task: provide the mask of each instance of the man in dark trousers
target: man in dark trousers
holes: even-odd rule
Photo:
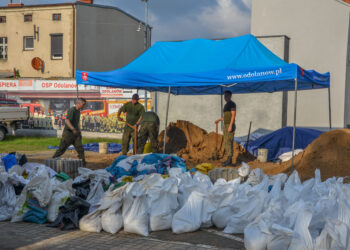
[[[76,102],[75,106],[69,109],[68,113],[65,120],[65,126],[62,135],[62,137],[59,148],[52,157],[56,158],[64,154],[68,147],[73,144],[78,154],[79,159],[83,160],[83,165],[86,166],[86,163],[84,153],[84,149],[82,143],[82,137],[79,124],[80,118],[80,112],[84,107],[87,101],[83,98],[79,98]]]
[[[224,166],[232,166],[233,148],[234,133],[236,128],[235,124],[236,112],[236,104],[231,100],[232,96],[232,92],[230,91],[225,91],[224,94],[224,98],[226,102],[226,103],[223,110],[225,116],[215,121],[216,124],[220,122],[220,121],[224,121],[224,142],[225,150],[227,154],[228,158],[224,164]]]
[[[159,125],[160,123],[158,115],[154,112],[150,111],[143,113],[140,123],[139,140],[137,154],[142,154],[144,150],[144,148],[148,138],[150,138],[151,148],[151,152],[153,153],[157,153],[158,151],[158,141]]]
[[[143,105],[138,102],[139,98],[138,94],[134,94],[131,101],[124,104],[118,111],[117,116],[118,120],[123,122],[124,121],[120,116],[122,111],[126,117],[126,122],[132,126],[134,127],[130,127],[129,125],[125,124],[123,133],[122,142],[122,155],[126,155],[128,151],[130,139],[135,137],[134,133],[135,125],[136,127],[140,124],[141,118],[145,111]]]

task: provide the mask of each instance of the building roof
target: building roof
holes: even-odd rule
[[[14,4],[11,6],[0,6],[0,9],[10,9],[29,8],[34,8],[47,7],[51,7],[55,6],[57,7],[64,6],[83,5],[94,7],[110,9],[116,10],[130,17],[140,23],[145,24],[144,22],[125,11],[117,7],[111,6],[106,5],[92,4],[81,2],[70,2],[66,3],[61,3],[49,4],[29,5]],[[147,26],[151,29],[153,28],[149,25]]]

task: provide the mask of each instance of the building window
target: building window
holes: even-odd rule
[[[51,34],[51,59],[62,59],[63,57],[63,34]]]
[[[0,59],[5,59],[9,58],[7,56],[7,37],[0,37]]]
[[[33,36],[25,36],[23,39],[23,50],[33,50],[34,48],[34,40]]]
[[[24,15],[24,22],[32,22],[32,14],[26,14],[28,15]]]
[[[60,21],[61,19],[61,14],[59,13],[54,14],[52,16],[52,20],[56,21]]]
[[[0,16],[0,23],[6,23],[6,16]]]

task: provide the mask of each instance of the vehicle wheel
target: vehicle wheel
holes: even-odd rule
[[[2,128],[0,128],[0,141],[3,141],[6,137],[6,133],[4,129]]]

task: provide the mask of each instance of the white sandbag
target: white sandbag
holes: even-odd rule
[[[239,211],[239,209],[232,206],[234,203],[235,192],[236,192],[240,183],[241,179],[238,178],[227,182],[223,179],[218,179],[215,183],[213,188],[211,192],[215,203],[217,204],[217,208],[214,212],[212,216],[212,221],[215,226],[219,228],[225,228],[227,224],[229,217]]]
[[[212,218],[214,214],[215,211],[217,210],[218,204],[216,203],[211,195],[207,193],[208,194],[204,194],[203,201],[203,207],[201,217],[202,224],[201,222],[201,228],[208,228],[213,226]]]
[[[288,151],[290,152],[286,152],[280,155],[278,158],[279,159],[283,162],[289,161],[292,157],[293,153],[292,155],[292,151]],[[303,149],[295,149],[294,152],[294,156],[295,156],[304,151]]]
[[[70,196],[74,195],[74,191],[72,187],[72,179],[69,179],[63,182],[58,181],[57,179],[53,178],[52,180],[51,178],[52,192],[52,196],[49,205],[48,204],[47,218],[49,222],[52,222],[56,220],[59,211],[59,207],[63,205]]]
[[[242,162],[242,166],[238,169],[238,173],[241,177],[245,177],[249,175],[250,171],[250,168],[248,164],[244,162]]]
[[[90,179],[91,183],[90,184],[91,188],[95,184],[93,183],[101,181],[99,180],[102,179],[104,184],[108,185],[110,181],[109,180],[110,176],[111,178],[112,176],[109,172],[104,169],[92,170],[86,168],[80,167],[78,169],[78,176],[74,179],[73,183],[80,183],[89,179]]]
[[[314,246],[313,245],[313,241],[310,232],[308,228],[312,217],[312,212],[311,212],[306,209],[303,209],[305,210],[299,212],[295,223],[294,231],[294,235],[291,241],[289,248],[289,250],[312,250]]]
[[[167,169],[170,177],[174,178],[179,180],[181,178],[179,177],[183,172],[182,168],[172,168],[168,167]]]
[[[10,219],[11,218],[15,208],[16,202],[16,196],[14,188],[10,183],[8,180],[8,175],[6,172],[2,172],[1,174],[0,172],[0,221],[5,221]]]
[[[8,172],[10,174],[15,174],[19,176],[21,176],[23,174],[24,170],[25,169],[21,166],[19,165],[15,165],[11,167]]]
[[[17,174],[13,173],[11,174],[9,174],[8,177],[9,182],[13,185],[17,185],[21,184],[25,186],[26,185],[30,182],[29,181],[28,179],[24,179],[24,177],[22,176],[18,176]]]
[[[246,249],[247,250],[266,250],[267,246],[268,236],[267,234],[262,233],[258,226],[254,224],[249,224],[244,230],[244,245]]]
[[[114,186],[112,184],[110,187],[105,193],[100,203],[102,204],[98,207],[98,210],[104,210],[108,209],[117,203],[120,207],[122,206],[123,198],[124,193],[128,185],[128,183],[127,183],[123,186],[113,190]]]
[[[156,169],[155,164],[149,164],[141,163],[136,166],[138,167],[136,167],[138,172],[145,171],[156,171]]]
[[[273,183],[274,183],[276,179],[280,179],[282,185],[284,185],[284,184],[287,180],[288,179],[288,175],[283,173],[280,173],[280,174],[269,176],[269,185],[273,185]]]
[[[102,185],[103,181],[103,179],[99,179],[99,181],[94,183],[94,184],[91,189],[91,184],[90,187],[90,191],[86,199],[86,201],[90,203],[89,213],[93,212],[95,210],[99,207],[101,199],[103,198],[104,194],[104,190]]]
[[[145,236],[148,236],[149,232],[149,227],[148,229],[149,222],[148,205],[146,195],[146,190],[144,184],[134,183],[130,183],[127,187],[125,191],[125,196],[123,201],[123,205],[122,212],[124,223],[124,230],[127,232],[133,233]]]
[[[114,234],[118,232],[123,226],[123,219],[121,207],[121,203],[117,202],[102,214],[101,221],[102,229],[106,232],[108,232]]]
[[[184,206],[184,205],[188,199],[191,193],[194,191],[202,192],[201,187],[203,186],[199,185],[198,186],[198,182],[195,182],[189,172],[188,172],[180,174],[177,178],[178,182],[178,196],[179,206],[180,208]]]
[[[271,230],[271,235],[269,235],[267,245],[267,250],[273,250],[288,249],[290,243],[293,236],[293,230],[289,229],[290,228],[283,227],[277,224],[273,224],[271,227],[270,232]]]
[[[101,218],[102,212],[103,211],[97,210],[93,212],[89,214],[88,214],[81,218],[79,222],[79,226],[80,230],[88,232],[100,232],[102,228],[101,222]]]
[[[177,198],[178,193],[177,180],[174,178],[170,177],[168,178],[159,180],[158,182],[149,189],[148,194],[150,205],[149,204],[150,209],[149,214],[150,212],[150,227],[151,231],[157,231],[169,229],[171,228],[174,213],[178,207],[178,203]]]
[[[37,163],[27,162],[22,166],[28,175],[27,179],[31,180],[31,178],[35,176],[35,173],[37,173],[37,169],[40,168],[45,168],[48,173],[49,177],[52,178],[58,173],[49,167],[43,164]],[[34,173],[32,176],[32,172],[34,171]]]
[[[247,182],[248,183],[252,185],[256,185],[260,183],[262,181],[264,174],[263,170],[259,168],[255,168],[257,169],[254,169],[250,172],[248,177]]]
[[[300,192],[302,188],[302,185],[297,171],[294,171],[289,177],[284,186],[284,196],[288,199],[288,203],[291,204],[295,203],[300,197]]]
[[[203,174],[199,172],[196,172],[193,177],[193,181],[197,184],[201,186],[201,190],[204,192],[209,191],[213,186],[213,185],[208,175]]]
[[[246,196],[237,200],[233,207],[239,209],[239,212],[230,216],[227,225],[224,230],[225,233],[233,234],[234,233],[243,233],[246,226],[250,223],[260,214],[261,214],[265,206],[265,204],[268,200],[268,192],[264,190],[257,190],[253,191],[249,191]]]
[[[126,158],[118,162],[117,166],[122,168],[126,171],[129,171],[132,166],[133,162],[136,161],[137,161],[138,165],[142,163],[141,162],[145,156],[146,154],[136,154],[138,155],[133,155]]]
[[[201,217],[202,213],[203,205],[203,194],[197,191],[193,191],[189,196],[183,207],[178,211],[174,215],[172,223],[172,231],[178,234],[188,232],[192,232],[197,230],[200,228],[202,221]]]
[[[51,199],[52,192],[52,188],[49,175],[44,165],[40,166],[40,165],[35,167],[28,177],[30,179],[29,183],[25,186],[17,200],[14,213],[12,217],[11,222],[15,222],[22,221],[24,215],[27,209],[22,209],[24,204],[29,196],[30,195],[38,201],[41,207],[46,207],[49,203]]]
[[[333,219],[329,220],[325,220],[327,221],[325,226],[320,235],[320,236],[317,237],[315,241],[315,245],[314,249],[326,250],[341,249],[349,249],[349,228],[342,222],[337,219]]]

